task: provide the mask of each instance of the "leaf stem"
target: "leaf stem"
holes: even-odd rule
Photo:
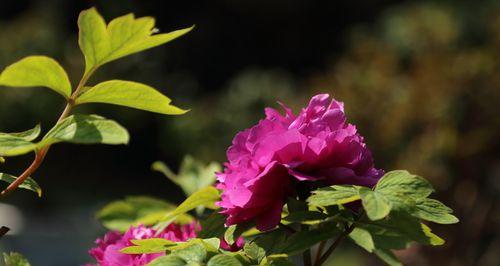
[[[13,182],[5,189],[0,193],[0,197],[4,197],[11,193],[11,192],[15,190],[29,177],[39,168],[49,150],[50,146],[46,146],[36,152],[35,157],[33,161],[27,169]],[[56,123],[57,124],[70,115],[75,103],[76,98],[78,97],[81,91],[84,87],[90,77],[94,72],[97,68],[94,68],[89,71],[83,75],[77,87],[70,97],[67,99],[67,103],[63,111],[59,117]]]
[[[312,250],[308,249],[304,251],[302,255],[303,257],[303,265],[306,266],[311,266],[312,264],[311,251]],[[304,231],[308,231],[309,227],[306,225],[301,224],[301,230]]]
[[[319,245],[316,253],[315,260],[314,260],[315,262],[319,261],[323,252],[323,250],[327,242],[328,241],[321,241]]]
[[[320,256],[319,261],[318,258],[315,262],[314,266],[321,266],[329,257],[333,252],[348,235],[353,231],[356,226],[357,222],[364,214],[365,213],[361,211],[357,218],[356,217],[356,221],[352,222],[350,226],[346,226],[344,232],[337,237],[332,244],[323,255]]]

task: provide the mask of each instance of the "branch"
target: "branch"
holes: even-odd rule
[[[16,189],[29,177],[39,168],[43,161],[50,147],[51,146],[46,146],[40,150],[36,153],[35,158],[29,167],[13,182],[4,190],[0,194],[0,198],[6,196]],[[56,123],[57,124],[70,115],[76,99],[79,95],[81,91],[90,77],[94,72],[97,68],[94,68],[84,75],[80,81],[76,89],[68,100],[66,105],[63,111],[59,117]]]
[[[346,227],[346,228],[342,234],[338,236],[332,244],[323,255],[316,260],[314,266],[321,266],[329,257],[333,252],[346,237],[353,231],[356,226],[357,222],[358,221],[362,218],[364,214],[363,210],[361,210],[357,218],[352,222],[350,226]]]

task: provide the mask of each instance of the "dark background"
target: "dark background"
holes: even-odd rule
[[[86,252],[105,230],[94,220],[94,214],[104,203],[131,195],[151,195],[177,202],[182,200],[182,191],[162,176],[149,170],[152,161],[163,160],[175,170],[186,153],[205,161],[225,161],[225,151],[235,133],[257,122],[263,115],[263,106],[276,106],[276,100],[283,101],[298,111],[315,93],[326,92],[345,102],[349,119],[356,124],[374,153],[377,166],[388,170],[404,168],[430,179],[438,191],[436,196],[456,210],[461,223],[447,227],[436,226],[434,231],[448,241],[445,246],[429,249],[417,245],[397,254],[409,265],[498,265],[500,248],[498,199],[500,188],[500,111],[500,74],[499,70],[500,36],[500,6],[497,1],[410,1],[318,1],[296,0],[246,1],[119,1],[7,0],[0,7],[0,69],[27,55],[42,54],[56,58],[67,70],[73,83],[78,82],[83,70],[83,58],[78,49],[76,20],[81,10],[95,5],[107,20],[131,12],[139,16],[154,16],[161,32],[197,25],[191,33],[164,46],[111,63],[99,70],[89,83],[94,84],[105,79],[128,79],[152,85],[170,97],[177,106],[192,109],[188,114],[181,116],[164,116],[113,106],[91,105],[77,108],[76,112],[100,114],[118,121],[129,129],[132,138],[129,146],[75,146],[64,144],[53,147],[44,164],[34,176],[44,190],[44,196],[39,200],[31,192],[19,191],[0,203],[0,221],[15,230],[0,241],[0,251],[21,251],[36,265],[81,265],[92,260]],[[64,105],[59,96],[49,90],[0,88],[0,131],[22,131],[40,123],[47,131],[56,120]],[[346,246],[331,265],[365,265],[378,263],[363,251]],[[30,155],[10,159],[0,167],[1,172],[18,174],[30,163]]]

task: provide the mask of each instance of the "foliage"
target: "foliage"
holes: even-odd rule
[[[22,255],[18,253],[14,252],[9,252],[11,253],[3,253],[3,255],[5,266],[29,266],[31,265],[27,259]]]
[[[434,190],[430,183],[423,178],[402,170],[387,172],[373,188],[353,185],[337,185],[320,188],[313,186],[304,188],[288,200],[278,227],[264,232],[256,232],[253,221],[226,227],[217,202],[221,202],[221,192],[211,185],[215,182],[214,172],[220,170],[220,165],[213,163],[207,166],[187,156],[177,176],[163,164],[157,161],[152,168],[163,173],[182,188],[188,198],[177,206],[163,200],[144,196],[129,197],[109,204],[97,213],[97,217],[105,227],[111,230],[125,231],[128,227],[141,224],[151,226],[160,231],[173,222],[182,223],[198,220],[203,228],[198,237],[184,242],[175,242],[160,238],[153,238],[132,240],[133,246],[123,248],[121,252],[125,254],[165,254],[148,265],[292,265],[291,258],[300,254],[310,254],[311,250],[317,250],[315,265],[321,266],[342,240],[348,238],[365,250],[376,255],[389,265],[401,265],[392,250],[408,248],[413,242],[435,246],[445,244],[444,240],[433,233],[426,223],[451,224],[458,222],[451,209],[439,201],[428,197]],[[81,12],[78,20],[79,32],[79,44],[85,59],[85,71],[78,85],[73,89],[65,71],[55,60],[41,56],[27,57],[7,67],[0,75],[0,85],[12,87],[46,87],[62,95],[68,102],[57,123],[37,142],[41,129],[40,125],[21,133],[0,133],[0,159],[34,152],[36,157],[32,165],[18,177],[0,173],[0,180],[11,184],[2,195],[18,187],[34,191],[41,195],[41,189],[30,177],[41,164],[51,146],[61,142],[81,144],[126,144],[130,140],[127,130],[116,122],[97,115],[70,114],[74,106],[87,103],[102,103],[118,105],[164,114],[177,115],[187,112],[170,104],[171,100],[150,86],[130,81],[116,80],[105,81],[93,86],[87,86],[89,79],[98,68],[111,61],[163,44],[189,32],[192,28],[161,34],[155,34],[154,19],[147,17],[137,19],[131,14],[117,18],[107,24],[94,8]],[[28,261],[18,254],[4,255],[7,265],[29,265]],[[234,244],[240,236],[244,236],[246,243],[242,249],[234,251],[223,249],[221,243]],[[327,251],[323,253],[323,246],[332,243]]]
[[[4,162],[4,157],[18,156],[35,151],[36,157],[31,167],[18,177],[2,174],[1,180],[10,183],[9,187],[2,192],[2,196],[19,187],[35,191],[40,195],[40,190],[34,181],[27,178],[35,172],[42,162],[51,145],[62,142],[81,144],[127,144],[129,140],[129,135],[126,129],[116,122],[97,115],[85,115],[79,114],[71,115],[72,107],[87,103],[103,103],[119,105],[169,115],[178,115],[187,112],[170,104],[171,100],[155,89],[147,85],[131,81],[115,80],[105,81],[93,86],[87,87],[87,83],[94,72],[103,65],[114,60],[166,43],[189,32],[192,28],[185,29],[163,34],[152,34],[158,32],[154,27],[154,19],[149,17],[140,18],[136,19],[132,13],[115,19],[107,25],[95,8],[81,12],[78,20],[79,32],[79,44],[85,59],[85,71],[77,86],[73,89],[67,74],[63,67],[53,59],[45,56],[29,56],[7,67],[0,75],[0,85],[11,87],[46,87],[60,94],[66,99],[67,103],[65,110],[60,116],[57,123],[48,131],[40,141],[35,142],[41,131],[40,125],[23,133],[0,133],[0,156]]]
[[[347,236],[356,244],[365,250],[378,256],[381,260],[390,265],[402,265],[391,250],[406,249],[414,242],[426,245],[444,245],[444,240],[434,234],[424,221],[446,224],[457,223],[458,219],[451,214],[451,210],[439,201],[427,197],[433,192],[432,186],[423,178],[402,170],[387,172],[372,190],[366,187],[347,185],[337,185],[314,190],[307,200],[307,204],[297,199],[290,199],[282,217],[281,226],[266,232],[256,232],[252,223],[243,224],[226,227],[224,215],[217,214],[218,208],[208,216],[203,212],[197,216],[203,228],[198,237],[185,242],[173,242],[165,239],[155,238],[132,241],[134,245],[123,249],[125,254],[156,254],[164,251],[164,256],[158,258],[147,265],[189,265],[193,263],[204,265],[292,265],[289,258],[300,254],[323,242],[333,239],[341,239]],[[190,196],[174,210],[158,210],[165,215],[154,227],[159,231],[172,222],[180,215],[184,215],[200,206],[214,208],[213,203],[220,200],[219,193],[214,187],[205,187]],[[171,206],[162,201],[149,199],[145,202],[134,206],[133,202],[142,202],[131,198],[127,200],[113,203],[103,208],[99,214],[104,225],[109,227],[109,220],[102,217],[115,217],[113,222],[120,222],[119,216],[123,209],[129,209],[134,221],[140,220],[141,212],[143,217],[151,216],[146,210],[148,205]],[[231,252],[221,248],[220,243],[222,239],[231,245],[241,235],[245,235],[246,244],[243,249]],[[324,260],[320,253],[315,265],[320,265]],[[360,208],[349,206],[356,202],[361,202]],[[124,220],[129,224],[128,215]]]

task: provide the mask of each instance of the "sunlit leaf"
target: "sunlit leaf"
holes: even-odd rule
[[[175,255],[167,255],[159,257],[147,264],[147,266],[186,266],[186,262],[181,258]]]
[[[365,187],[359,188],[359,193],[361,197],[363,207],[366,212],[367,216],[372,220],[379,220],[387,216],[391,210],[391,203],[382,194]]]
[[[40,198],[42,195],[42,190],[35,180],[31,178],[27,178],[19,187],[20,188],[30,190],[36,193]],[[17,178],[17,177],[8,174],[2,173],[0,173],[0,181],[2,181],[6,182],[10,184],[14,182]]]
[[[387,218],[382,220],[365,222],[364,220],[358,221],[359,225],[358,226],[369,231],[370,232],[375,243],[376,248],[381,247],[386,248],[390,247],[392,249],[405,248],[408,244],[409,241],[414,241],[428,245],[440,245],[444,244],[444,240],[432,233],[430,228],[424,224],[418,219],[405,212],[395,212],[393,211]],[[396,246],[388,246],[392,244]],[[377,235],[382,237],[376,237]]]
[[[220,193],[216,188],[212,187],[207,187],[196,192],[189,197],[174,210],[173,212],[169,213],[165,219],[167,220],[176,216],[182,214],[186,213],[194,209],[198,206],[202,205],[209,208],[214,209],[216,208],[215,203],[217,201],[220,199]]]
[[[45,56],[29,56],[7,67],[0,75],[0,85],[12,87],[47,87],[62,95],[66,98],[69,98],[71,94],[71,85],[68,77],[65,71],[55,60]]]
[[[155,228],[159,231],[161,231],[179,216],[185,214],[190,211],[195,209],[199,206],[203,206],[212,209],[216,209],[215,202],[220,199],[220,194],[218,190],[211,186],[202,189],[196,192],[189,197],[182,203],[173,211],[168,213],[164,216],[162,220],[163,222],[156,225]]]
[[[243,250],[248,257],[258,264],[260,263],[265,256],[266,255],[266,251],[256,243],[252,242],[248,242],[250,243],[245,243]]]
[[[5,266],[29,266],[31,265],[27,259],[22,255],[19,253],[13,252],[9,252],[11,253],[3,253],[3,255]]]
[[[9,133],[4,133],[0,132],[0,136],[5,135],[7,135],[20,138],[26,141],[32,141],[36,139],[40,134],[41,132],[41,128],[39,124],[32,129],[25,131],[21,132]]]
[[[402,170],[395,170],[387,173],[380,179],[374,190],[380,192],[386,195],[394,194],[397,198],[398,195],[402,195],[410,197],[416,199],[424,198],[430,195],[434,190],[429,182],[422,177],[410,174],[408,171]]]
[[[442,203],[436,200],[427,198],[417,202],[412,215],[425,220],[441,224],[453,224],[459,222],[458,218],[451,214],[452,211],[453,210],[446,206]]]
[[[156,31],[154,28],[155,21],[152,17],[135,18],[133,14],[126,15],[113,19],[107,26],[105,21],[95,8],[92,8],[81,12],[78,20],[79,32],[79,44],[85,58],[86,66],[85,74],[106,63],[131,54],[135,53],[161,45],[179,37],[190,31],[193,27],[162,34],[152,34]]]
[[[176,243],[166,239],[162,238],[148,238],[150,239],[130,240],[135,245],[127,247],[120,250],[121,253],[130,254],[152,254],[166,251],[168,246],[176,245]]]
[[[222,254],[220,254],[211,258],[208,262],[207,266],[242,266],[241,262],[237,259],[231,256]]]
[[[352,186],[345,186],[335,185],[333,186],[319,189],[312,192],[313,194],[307,200],[310,205],[317,206],[321,206],[340,205],[355,201],[361,199],[357,189]]]
[[[157,219],[151,219],[151,215],[157,215],[161,218],[168,212],[174,210],[175,206],[172,204],[159,199],[146,196],[131,196],[121,200],[112,202],[103,207],[97,214],[98,219],[107,229],[123,232],[127,230],[132,226],[137,226],[138,224],[151,225],[158,221]],[[148,217],[152,220],[146,220]]]
[[[144,84],[129,81],[117,80],[112,80],[110,81],[102,82],[91,88],[81,95],[76,100],[76,104],[93,103],[103,103],[124,106],[157,113],[172,115],[184,114],[186,111],[170,104],[171,100],[153,88]]]
[[[22,155],[28,153],[37,149],[37,145],[33,143],[22,138],[13,136],[6,134],[0,134],[0,156],[8,157],[11,156],[17,156]]]
[[[352,232],[349,234],[349,238],[351,238],[355,243],[371,253],[374,250],[375,246],[374,242],[370,233],[370,232],[364,229],[360,228],[354,228]]]
[[[177,249],[172,251],[172,255],[173,254],[181,258],[188,263],[192,263],[196,265],[195,263],[200,263],[204,262],[207,257],[207,251],[204,245],[201,243],[191,242],[193,243],[190,243],[186,246],[181,249]]]
[[[95,144],[99,143],[104,144],[127,144],[129,140],[129,135],[126,129],[114,121],[106,119],[102,117],[94,115],[72,115],[59,123],[50,130],[39,144],[41,147],[60,142],[67,142],[81,144]]]

